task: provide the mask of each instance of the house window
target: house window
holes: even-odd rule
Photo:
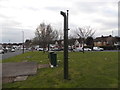
[[[99,44],[101,44],[100,40],[98,43]]]

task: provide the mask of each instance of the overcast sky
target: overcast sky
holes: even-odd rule
[[[0,0],[0,38],[2,39],[0,42],[12,42],[10,43],[18,42],[22,42],[22,31],[24,31],[24,35],[25,39],[32,39],[35,35],[34,33],[37,27],[40,23],[44,22],[47,24],[52,24],[50,25],[54,27],[52,28],[59,30],[59,32],[63,32],[63,18],[60,14],[60,11],[66,11],[68,8],[69,12],[69,27],[70,29],[69,34],[73,35],[74,31],[79,27],[88,26],[90,26],[96,30],[95,36],[108,35],[112,34],[112,30],[113,32],[113,36],[117,36],[118,30],[118,1],[120,0]]]

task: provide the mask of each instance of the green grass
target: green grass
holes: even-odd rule
[[[26,81],[18,82],[13,83],[3,84],[3,88],[117,88],[118,86],[118,52],[87,52],[83,54],[84,53],[78,52],[70,52],[69,55],[69,76],[71,80],[64,80],[63,77],[63,53],[61,52],[57,52],[57,57],[60,62],[58,62],[58,67],[56,68],[50,68],[38,69],[37,74],[33,76],[29,76],[27,80]],[[27,60],[28,61],[34,61],[40,64],[41,63],[45,64],[49,63],[48,56],[48,54],[47,53],[39,52],[27,52],[27,53],[16,56],[2,61],[4,62],[2,63],[9,62],[19,62]],[[28,57],[31,56],[30,58]]]
[[[40,52],[34,51],[36,52],[29,52],[15,56],[7,59],[5,59],[2,61],[3,63],[8,62],[18,62],[31,61],[29,62],[34,61],[40,64],[40,63],[44,64],[42,63],[48,63],[48,54],[46,53]]]

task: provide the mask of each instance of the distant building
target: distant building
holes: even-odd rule
[[[103,35],[100,37],[96,37],[98,38],[94,39],[94,46],[110,46],[119,45],[120,41],[120,37],[112,37],[111,35],[107,36],[103,36]]]

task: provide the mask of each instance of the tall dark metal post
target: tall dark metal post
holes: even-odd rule
[[[67,12],[67,16],[66,13],[61,11],[60,14],[63,15],[64,19],[64,79],[68,79],[68,9]]]
[[[24,31],[22,31],[23,37],[22,36],[23,40],[23,54],[24,52]]]

